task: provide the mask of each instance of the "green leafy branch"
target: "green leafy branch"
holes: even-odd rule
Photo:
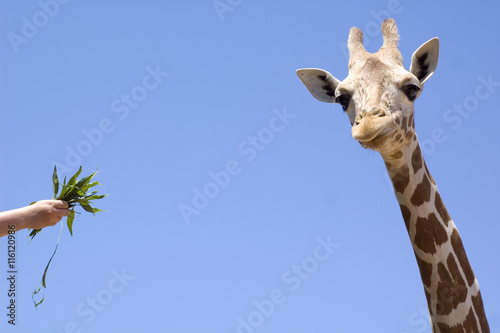
[[[79,169],[66,183],[66,176],[63,182],[61,191],[59,194],[59,189],[60,185],[56,166],[54,166],[54,170],[52,178],[53,184],[53,199],[66,201],[69,205],[70,211],[67,217],[66,222],[69,231],[72,237],[73,235],[73,223],[76,213],[75,208],[78,204],[87,212],[92,213],[95,217],[95,213],[102,212],[102,210],[92,207],[94,201],[105,197],[108,195],[97,195],[98,191],[93,191],[89,193],[90,189],[98,185],[102,185],[98,182],[91,179],[98,173],[96,171],[87,176],[77,180],[82,170],[82,165]],[[57,250],[59,243],[63,227],[63,224],[61,220],[61,228],[55,249],[46,266],[39,287],[33,292],[32,297],[35,307],[35,308],[44,301],[44,297],[42,296],[41,300],[37,302],[34,297],[40,292],[42,287],[46,289],[46,277],[49,266]],[[32,229],[28,237],[31,237],[30,242],[43,229]]]

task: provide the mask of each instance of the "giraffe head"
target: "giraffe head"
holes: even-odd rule
[[[382,23],[383,45],[377,53],[370,53],[365,50],[362,43],[364,34],[356,27],[351,28],[348,40],[348,47],[350,55],[348,76],[341,82],[325,70],[308,68],[297,70],[298,76],[314,97],[323,102],[334,103],[339,103],[344,111],[348,115],[352,128],[352,136],[364,147],[388,154],[402,150],[402,146],[416,140],[414,129],[414,101],[420,95],[424,84],[433,74],[437,65],[439,49],[439,38],[434,38],[423,44],[413,53],[409,72],[403,66],[403,60],[398,48],[399,34],[396,24],[393,19],[387,19]]]

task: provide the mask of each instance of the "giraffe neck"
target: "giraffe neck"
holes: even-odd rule
[[[382,153],[383,158],[396,195],[418,264],[427,301],[434,332],[490,332],[484,310],[478,283],[466,255],[460,235],[445,206],[438,191],[437,187],[425,164],[418,141],[414,136],[414,140],[401,151],[386,153]]]

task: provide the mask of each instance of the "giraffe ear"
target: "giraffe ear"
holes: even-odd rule
[[[321,69],[306,68],[304,69],[298,69],[296,72],[298,76],[302,82],[313,96],[320,101],[328,103],[335,103],[335,91],[337,87],[341,82],[333,76],[328,72]]]
[[[422,85],[426,81],[432,76],[436,69],[438,61],[439,51],[439,38],[433,38],[420,46],[413,54],[412,57],[410,69],[410,72],[416,76]]]

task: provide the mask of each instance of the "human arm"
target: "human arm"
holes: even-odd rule
[[[69,208],[67,202],[60,200],[41,200],[29,206],[24,207],[3,212],[0,212],[0,237],[7,235],[9,230],[9,225],[14,225],[16,232],[20,230],[28,228],[35,229],[41,229],[46,227],[55,225],[58,222],[65,216],[69,215]]]

